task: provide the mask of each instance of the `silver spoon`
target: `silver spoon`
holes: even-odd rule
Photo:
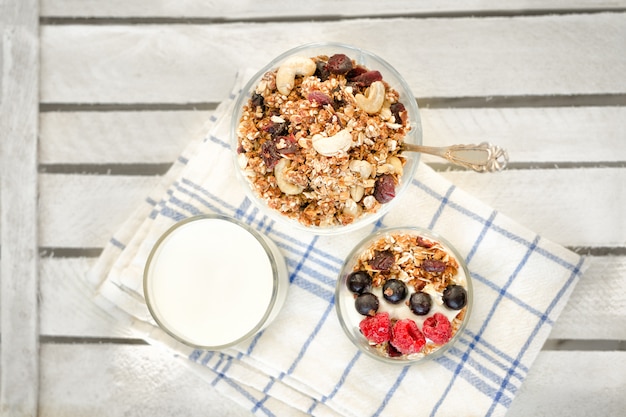
[[[402,151],[417,152],[438,156],[443,158],[457,165],[479,172],[495,172],[503,170],[506,166],[508,162],[508,154],[506,150],[486,142],[476,145],[472,144],[468,145],[454,145],[446,147],[435,147],[418,145],[406,143],[402,144]]]

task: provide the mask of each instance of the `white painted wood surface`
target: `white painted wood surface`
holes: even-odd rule
[[[0,196],[2,245],[2,338],[1,389],[29,387],[31,397],[39,385],[38,408],[28,414],[50,417],[123,415],[144,416],[196,415],[249,416],[249,412],[223,398],[189,371],[185,365],[152,346],[139,344],[125,328],[92,304],[82,281],[106,241],[147,193],[228,92],[238,68],[258,66],[285,49],[303,42],[338,39],[358,44],[384,56],[406,76],[421,107],[426,143],[436,145],[491,140],[509,149],[512,169],[494,176],[447,170],[435,158],[423,158],[455,184],[544,236],[589,256],[592,265],[578,284],[508,414],[512,416],[558,416],[618,415],[625,409],[626,367],[626,226],[623,215],[626,177],[626,1],[479,1],[459,2],[425,0],[392,2],[323,0],[303,7],[295,1],[254,2],[142,1],[43,0],[40,4],[39,83],[27,87],[38,89],[41,106],[38,122],[30,110],[1,113],[2,120],[31,120],[20,127],[39,138],[38,151],[30,142],[31,164],[18,167],[29,175],[31,187],[16,187],[4,173]],[[18,270],[31,283],[39,277],[39,321],[28,325],[42,336],[41,352],[19,351],[41,375],[27,374],[28,383],[7,384],[6,377],[16,370],[4,362],[17,351],[7,341],[6,327],[20,324],[5,314],[8,309],[5,272]],[[32,211],[13,225],[4,215],[15,191],[38,191],[40,197],[27,193],[19,197]],[[3,37],[2,110],[7,109],[6,95],[22,92],[7,73],[7,44]],[[35,234],[31,248],[12,246],[9,258],[6,242],[21,228]],[[2,169],[7,159],[6,124],[0,124]],[[31,299],[38,294],[32,287],[20,289],[20,296]],[[175,385],[160,383],[162,374],[168,374]],[[3,33],[10,18],[2,13]],[[31,254],[16,265],[11,260]],[[4,0],[6,4],[23,4],[18,0]],[[32,408],[33,398],[23,399]]]
[[[0,299],[2,346],[0,353],[0,412],[1,416],[34,417],[37,413],[39,378],[38,271],[37,170],[38,96],[39,91],[38,74],[38,1],[29,0],[21,2],[0,3],[0,55],[1,59],[0,80],[0,198],[0,262]]]

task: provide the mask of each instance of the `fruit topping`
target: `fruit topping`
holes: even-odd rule
[[[373,195],[378,202],[382,204],[388,203],[390,201],[395,197],[395,181],[392,175],[388,174],[384,174],[377,179],[375,183]]]
[[[453,284],[446,287],[443,292],[443,296],[442,298],[445,305],[450,308],[455,310],[459,310],[463,308],[467,303],[467,292],[463,286]]]
[[[432,304],[432,300],[430,295],[426,293],[422,292],[416,292],[411,295],[409,302],[409,306],[412,312],[417,315],[424,315],[428,314],[431,308]]]
[[[372,282],[372,278],[367,272],[363,271],[356,271],[348,275],[346,282],[348,289],[352,292],[357,294],[361,294],[366,291],[370,289]]]
[[[404,319],[396,322],[392,329],[390,342],[397,350],[403,354],[411,354],[420,352],[423,348],[426,342],[424,335],[420,331],[414,321],[409,319]]]
[[[404,282],[397,279],[388,279],[383,286],[383,297],[389,302],[393,304],[398,304],[404,300],[408,294],[408,290],[406,285]]]
[[[423,334],[435,343],[438,344],[444,344],[448,342],[452,335],[452,328],[450,323],[446,316],[440,313],[435,313],[434,315],[426,319],[423,325]]]
[[[389,250],[385,250],[383,251],[376,251],[373,258],[369,263],[370,267],[374,270],[379,271],[387,271],[394,265],[395,261],[395,257],[393,253]]]
[[[335,74],[347,74],[353,67],[352,61],[349,57],[344,54],[333,54],[329,59],[326,67],[330,73]]]
[[[355,300],[355,307],[358,313],[362,315],[366,315],[371,316],[375,315],[378,310],[379,306],[379,300],[374,294],[367,292],[364,293],[359,295]]]
[[[428,272],[441,272],[445,271],[446,265],[446,263],[442,261],[433,259],[425,259],[422,263],[422,268]]]
[[[384,343],[390,340],[391,334],[391,321],[388,313],[382,312],[364,319],[359,323],[359,327],[363,335],[370,341],[376,344]]]

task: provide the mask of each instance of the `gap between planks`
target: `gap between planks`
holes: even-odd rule
[[[302,22],[332,22],[361,19],[375,20],[400,18],[409,19],[458,18],[526,17],[582,14],[615,13],[626,11],[625,7],[599,7],[595,8],[542,9],[504,10],[479,10],[399,13],[377,14],[337,14],[299,15],[243,17],[232,18],[220,17],[101,17],[67,16],[41,16],[40,25],[141,25],[174,24],[213,25],[217,24],[250,23],[261,24],[265,23]]]

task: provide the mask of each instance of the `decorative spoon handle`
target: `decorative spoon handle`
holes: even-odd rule
[[[506,166],[508,162],[508,154],[506,150],[486,142],[476,145],[454,145],[447,147],[434,147],[417,145],[405,143],[402,145],[404,151],[425,153],[441,157],[457,165],[468,168],[478,172],[495,172],[503,170]]]

